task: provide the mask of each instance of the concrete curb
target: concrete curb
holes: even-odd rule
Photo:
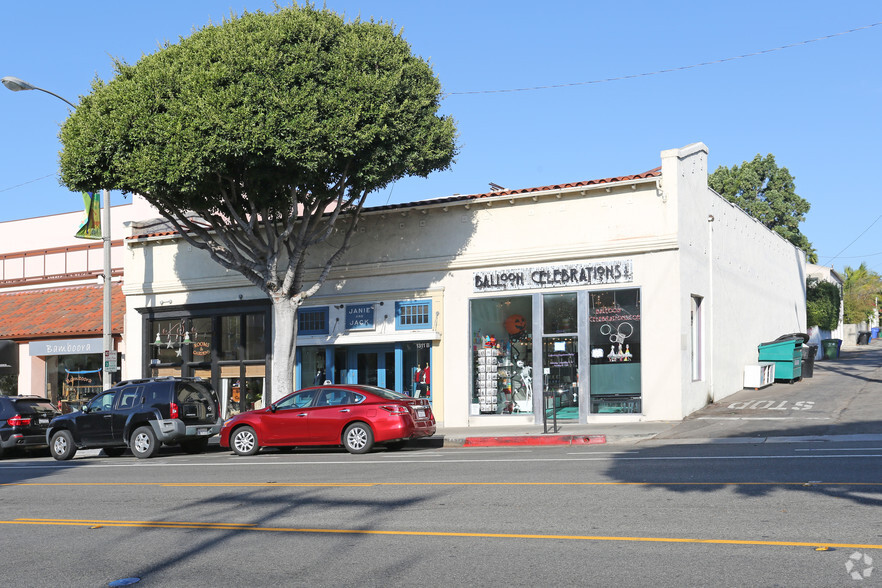
[[[567,435],[529,436],[484,436],[466,437],[463,441],[462,447],[520,446],[576,445],[602,444],[606,443],[606,435]]]

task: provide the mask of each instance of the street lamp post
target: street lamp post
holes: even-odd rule
[[[102,234],[104,261],[103,274],[103,340],[102,369],[103,389],[108,390],[111,386],[112,373],[108,370],[108,353],[113,351],[111,321],[111,241],[110,218],[110,194],[108,190],[103,190]],[[52,95],[76,109],[75,105],[59,95],[45,89],[33,85],[16,77],[8,76],[1,78],[0,82],[11,91],[36,90]]]

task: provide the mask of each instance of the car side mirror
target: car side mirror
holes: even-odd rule
[[[269,407],[269,409],[271,413],[275,413],[277,410],[277,408],[275,404],[271,404]]]
[[[88,405],[84,405],[81,409],[81,410],[84,414],[88,414],[91,410],[91,409]]]

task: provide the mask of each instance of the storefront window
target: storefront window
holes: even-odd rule
[[[239,360],[239,352],[241,330],[240,326],[241,320],[240,314],[231,316],[223,316],[219,317],[219,341],[218,358],[220,361]]]
[[[544,326],[545,335],[565,333],[576,333],[578,329],[578,305],[576,293],[566,293],[562,294],[548,295],[543,296]]]
[[[192,362],[202,364],[211,362],[212,340],[212,320],[209,316],[202,318],[194,318],[189,320],[189,338],[184,340],[185,353],[189,353],[189,360]]]
[[[323,384],[328,379],[326,373],[326,356],[324,347],[318,347],[310,346],[301,348],[301,357],[299,366],[301,370],[300,387],[306,387]]]
[[[102,356],[97,354],[47,356],[46,361],[48,392],[48,397],[62,412],[66,413],[78,410],[92,398],[103,390]]]
[[[401,392],[416,397],[432,398],[432,384],[430,360],[431,343],[425,342],[416,342],[403,345],[403,367],[405,378],[405,389]]]
[[[591,350],[590,356],[591,413],[638,413],[642,412],[641,399],[641,346],[640,339],[641,317],[639,289],[596,291],[590,294],[589,327]]]
[[[149,319],[147,325],[151,340],[147,354],[149,361],[149,375],[153,377],[172,376],[200,377],[211,382],[217,390],[222,407],[223,416],[227,417],[243,411],[264,407],[266,363],[265,313],[259,313]]]
[[[533,412],[532,363],[532,298],[527,296],[471,300],[471,323],[473,362],[473,387],[471,401],[471,414],[512,414]]]
[[[224,418],[228,418],[245,411],[264,408],[265,382],[265,365],[220,365],[220,383],[218,391]]]
[[[187,328],[185,319],[171,319],[169,320],[156,320],[151,323],[150,340],[151,340],[150,353],[151,365],[161,364],[170,365],[180,365],[183,361],[182,342],[187,334]]]
[[[266,329],[264,319],[266,315],[260,314],[247,314],[245,317],[245,330],[244,334],[245,342],[245,360],[265,360],[266,354],[266,338],[265,340]]]

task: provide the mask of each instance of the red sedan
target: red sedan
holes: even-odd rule
[[[238,455],[253,455],[262,447],[283,447],[329,445],[341,445],[351,453],[359,454],[369,452],[376,443],[384,443],[391,448],[400,448],[409,439],[434,435],[436,428],[435,420],[428,399],[414,398],[387,389],[361,385],[325,385],[300,390],[288,395],[267,408],[244,412],[226,421],[220,433],[220,445],[233,450]]]

